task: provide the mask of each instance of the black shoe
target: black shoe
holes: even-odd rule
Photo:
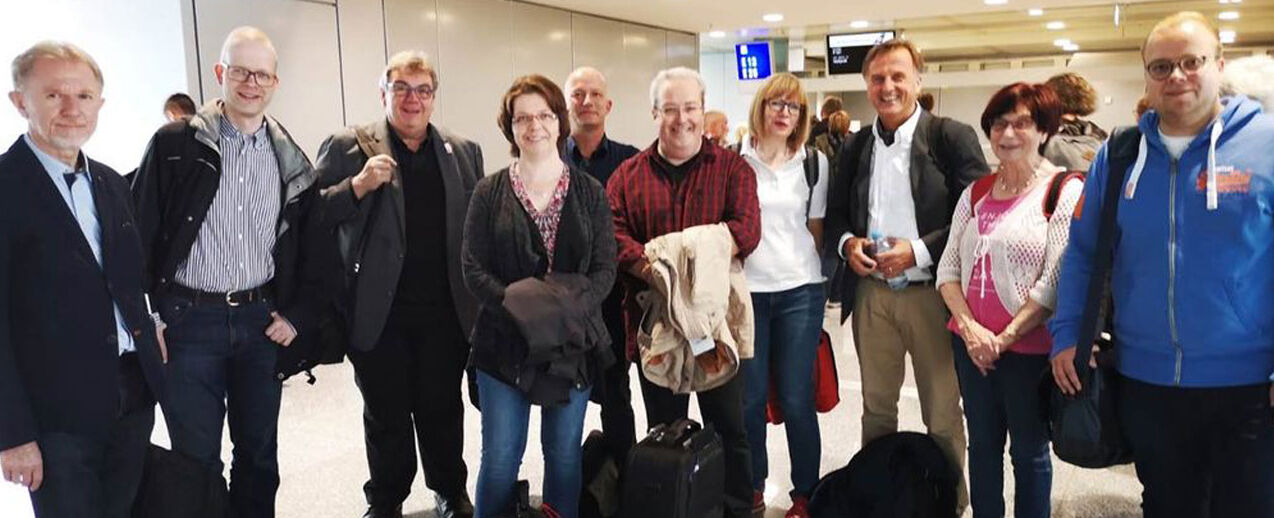
[[[437,493],[434,494],[435,499],[437,518],[473,518],[474,514],[474,507],[468,495],[463,493],[449,497],[445,497]]]
[[[362,518],[403,518],[402,510],[402,506],[400,505],[392,509],[385,509],[369,506]]]

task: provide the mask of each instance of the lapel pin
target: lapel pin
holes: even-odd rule
[[[453,150],[450,142],[444,142],[444,148],[447,154],[453,154]]]

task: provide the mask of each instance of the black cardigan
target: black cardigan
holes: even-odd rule
[[[594,375],[615,361],[599,306],[610,290],[616,273],[616,249],[610,209],[602,185],[582,170],[571,168],[569,189],[562,209],[553,261],[556,272],[587,275],[591,285],[584,297],[584,306],[591,308],[587,324],[589,340],[582,354],[556,360],[553,371],[562,372],[562,362],[573,362],[574,379],[563,379],[548,375],[548,364],[525,364],[528,346],[502,304],[505,288],[513,282],[529,277],[543,278],[548,271],[547,253],[538,230],[514,193],[508,167],[479,181],[472,195],[465,224],[462,260],[465,283],[479,301],[480,307],[470,336],[472,345],[470,365],[527,393],[533,404],[552,404],[567,401],[570,388],[591,385]]]

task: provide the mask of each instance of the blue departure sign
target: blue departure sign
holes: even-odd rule
[[[752,42],[736,44],[736,63],[739,80],[752,80],[763,79],[771,75],[772,71],[770,49],[770,42]]]

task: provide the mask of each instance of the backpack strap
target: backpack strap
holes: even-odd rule
[[[1051,219],[1058,203],[1062,188],[1072,179],[1078,179],[1082,181],[1086,178],[1086,172],[1078,170],[1064,170],[1054,174],[1051,180],[1042,203],[1042,208],[1043,214],[1046,220]]]
[[[806,208],[807,219],[810,214],[810,209],[812,201],[813,190],[819,179],[820,171],[819,172],[818,151],[812,146],[807,145],[804,147],[806,154],[803,165],[805,179],[808,189]]]
[[[997,175],[993,173],[981,177],[974,181],[971,188],[970,207],[971,212],[981,200],[987,196],[993,188]]]

